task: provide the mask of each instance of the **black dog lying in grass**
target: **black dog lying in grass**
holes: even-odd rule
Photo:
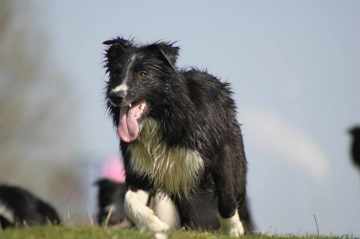
[[[56,211],[48,204],[32,195],[31,193],[19,187],[3,185],[0,185],[0,223],[2,228],[4,229],[8,227],[19,226],[24,224],[28,226],[35,225],[44,225],[48,223],[56,224],[60,224],[61,221]]]

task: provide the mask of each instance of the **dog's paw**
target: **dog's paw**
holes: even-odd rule
[[[233,237],[239,237],[244,235],[244,229],[242,223],[240,222],[239,224],[232,226],[234,227],[228,228],[222,228],[222,230],[225,234],[230,236]]]
[[[157,216],[154,215],[148,222],[149,223],[145,226],[147,227],[146,229],[148,230],[157,232],[158,231],[166,231],[170,229],[169,225],[168,225],[160,220]]]
[[[170,228],[167,224],[163,222],[155,215],[154,211],[145,205],[148,197],[148,194],[141,190],[136,191],[138,192],[133,192],[130,190],[126,193],[125,198],[124,207],[126,215],[133,221],[139,230],[144,231],[165,231]]]
[[[166,231],[170,229],[169,225],[168,225],[162,221],[155,215],[154,211],[149,208],[145,206],[141,209],[141,213],[138,213],[134,215],[131,215],[134,217],[130,218],[133,220],[139,230],[144,231],[155,231],[153,232],[162,231]]]
[[[221,230],[223,233],[232,237],[239,237],[244,235],[245,231],[243,226],[238,215],[237,210],[235,214],[235,215],[227,219],[223,219],[219,214],[217,216],[220,222],[221,226]]]

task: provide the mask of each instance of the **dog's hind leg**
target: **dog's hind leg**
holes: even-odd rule
[[[179,199],[178,197],[174,196],[172,199],[176,206],[179,214],[181,227],[185,227],[185,230],[189,228],[194,230],[198,228],[196,213],[193,205],[190,201],[189,199],[183,198]]]
[[[164,222],[172,228],[176,229],[180,229],[181,227],[179,214],[176,206],[170,198],[166,195],[160,195],[158,194],[153,197],[152,203],[153,201],[153,205],[152,206],[150,202],[150,208],[152,208],[160,220]]]
[[[254,227],[249,209],[248,198],[239,198],[237,201],[239,202],[238,207],[238,212],[242,223],[244,228],[245,232],[247,235],[252,234],[253,229],[254,231]]]
[[[230,169],[228,170],[231,164],[224,159],[221,165],[218,165],[214,171],[213,174],[216,190],[216,194],[218,199],[218,217],[221,225],[221,229],[223,233],[234,237],[238,237],[244,235],[244,228],[240,220],[239,213],[238,215],[237,205],[234,193],[234,179]]]
[[[134,222],[138,229],[142,230],[159,231],[165,231],[169,229],[168,225],[160,220],[155,214],[153,210],[146,206],[149,197],[148,193],[142,190],[135,190],[132,188],[127,191],[125,196],[125,200],[124,204],[125,212],[130,219]]]

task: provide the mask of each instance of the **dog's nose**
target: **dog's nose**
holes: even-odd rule
[[[113,104],[118,104],[122,103],[123,99],[125,95],[125,91],[121,90],[117,91],[112,91],[109,96],[110,100]]]

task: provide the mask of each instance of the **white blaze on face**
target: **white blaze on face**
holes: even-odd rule
[[[124,81],[123,83],[112,90],[111,90],[110,94],[116,93],[115,94],[121,91],[122,91],[123,98],[124,97],[126,96],[128,91],[128,87]],[[112,101],[111,98],[109,100],[112,105],[116,107],[117,107],[117,104]]]
[[[124,95],[126,95],[128,90],[128,87],[124,81],[123,83],[112,90],[112,92],[116,93],[120,91],[124,91]]]
[[[131,74],[130,70],[134,63],[136,58],[136,55],[133,55],[130,59],[130,61],[126,69],[125,76],[125,78],[123,79],[121,84],[116,87],[110,92],[115,93],[122,91],[124,92],[124,98],[127,95],[129,88],[127,84],[129,80],[129,77]]]

